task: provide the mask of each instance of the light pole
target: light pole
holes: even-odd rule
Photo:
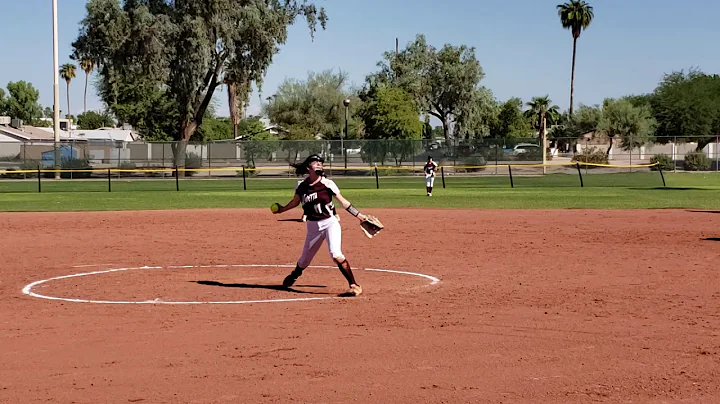
[[[348,109],[350,102],[350,98],[345,98],[347,99],[344,99],[343,103],[345,107],[345,125],[344,136],[347,137],[348,135],[348,126],[349,114]],[[346,170],[347,168],[347,160],[346,151],[344,147],[343,138],[342,134],[341,137],[341,145],[344,161],[344,166]]]
[[[56,170],[59,169],[59,151],[58,147],[60,139],[60,125],[59,121],[60,117],[59,108],[59,73],[58,50],[57,8],[57,0],[52,0],[53,35],[53,61],[54,93],[53,119],[54,125],[54,165]],[[57,170],[55,173],[55,180],[60,179],[60,174]]]

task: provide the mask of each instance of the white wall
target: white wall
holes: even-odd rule
[[[8,136],[0,133],[0,158],[9,157],[15,157],[21,152],[22,148],[22,143],[18,140]]]

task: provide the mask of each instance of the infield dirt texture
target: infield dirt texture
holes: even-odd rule
[[[305,224],[297,221],[300,211],[274,217],[267,208],[234,210],[52,213],[0,213],[1,293],[0,403],[441,403],[719,403],[720,394],[720,212],[680,210],[539,210],[367,209],[387,226],[376,239],[365,239],[356,220],[342,211],[343,249],[352,266],[415,272],[440,278],[434,286],[424,277],[355,270],[365,293],[359,298],[336,299],[347,287],[338,269],[309,268],[292,292],[276,288],[290,269],[283,267],[212,267],[230,264],[293,264],[301,250]],[[21,293],[32,282],[76,273],[142,266],[205,266],[201,268],[132,270],[61,279],[37,285],[32,292],[49,296],[89,300],[202,302],[327,297],[331,299],[268,303],[179,305],[85,303],[49,300]],[[333,265],[323,246],[312,265]]]

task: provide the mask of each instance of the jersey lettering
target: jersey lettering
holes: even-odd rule
[[[309,221],[318,221],[333,217],[336,213],[335,207],[333,201],[333,197],[339,194],[339,190],[333,181],[325,178],[311,186],[308,178],[298,184],[296,188],[296,193],[301,199],[303,211]]]
[[[313,194],[305,195],[303,197],[303,204],[312,202],[316,200],[317,198],[317,193],[311,193]]]
[[[431,163],[427,163],[424,168],[426,174],[430,174],[434,172],[436,170],[437,166],[438,165],[434,162],[429,162]]]

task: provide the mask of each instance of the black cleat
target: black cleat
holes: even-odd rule
[[[294,270],[284,279],[283,284],[284,287],[289,287],[293,285],[298,278],[302,275],[302,271],[298,271],[296,270],[298,269]]]

